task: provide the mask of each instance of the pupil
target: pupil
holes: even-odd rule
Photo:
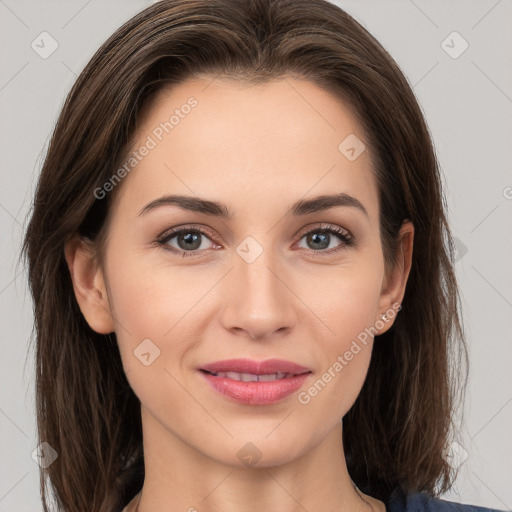
[[[323,249],[327,248],[329,244],[328,239],[328,234],[320,232],[319,231],[320,235],[314,233],[308,236],[308,242],[312,241],[317,244],[316,247],[322,249]],[[317,242],[320,242],[320,246],[319,246]]]
[[[191,249],[193,250],[197,249],[200,245],[200,239],[199,241],[200,236],[199,234],[195,234],[187,233],[187,234],[179,236],[178,238],[178,242],[185,241],[185,248]],[[195,242],[196,246],[192,246]]]

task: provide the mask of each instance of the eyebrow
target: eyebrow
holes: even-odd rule
[[[139,211],[138,216],[145,214],[159,207],[166,205],[174,205],[186,210],[197,212],[217,217],[228,220],[234,218],[234,212],[225,204],[196,197],[180,195],[165,195],[148,203]],[[352,207],[359,210],[369,217],[368,212],[359,200],[354,197],[344,193],[332,195],[320,195],[310,199],[300,200],[295,203],[289,208],[288,212],[296,216],[300,216],[324,211],[334,207]]]

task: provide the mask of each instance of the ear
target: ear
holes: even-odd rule
[[[378,316],[375,320],[385,324],[378,332],[379,335],[387,331],[393,324],[399,309],[398,307],[402,302],[405,292],[406,285],[412,262],[413,243],[414,235],[414,226],[409,220],[403,223],[399,233],[399,241],[396,265],[384,278],[378,303]],[[388,321],[384,321],[380,316],[388,311],[392,311],[394,314],[387,314]]]
[[[96,252],[93,244],[89,239],[75,235],[65,245],[64,252],[66,261],[71,275],[75,296],[81,311],[90,327],[95,331],[101,334],[107,334],[114,331],[114,325],[102,270],[97,261]]]

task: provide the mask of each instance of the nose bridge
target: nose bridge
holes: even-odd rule
[[[224,321],[226,328],[237,328],[245,330],[250,333],[252,337],[260,337],[270,334],[276,330],[291,326],[294,320],[292,300],[293,296],[284,284],[286,277],[277,253],[270,247],[265,247],[253,237],[248,237],[237,246],[233,272],[231,276]]]
[[[238,285],[241,289],[241,296],[257,305],[261,301],[265,304],[270,306],[272,302],[276,302],[280,299],[281,303],[286,300],[283,293],[283,283],[276,276],[277,272],[276,269],[281,267],[276,252],[270,244],[271,237],[266,237],[267,244],[265,247],[253,237],[249,236],[238,246],[236,251],[239,258],[235,265],[235,279],[240,281]]]

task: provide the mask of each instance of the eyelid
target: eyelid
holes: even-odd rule
[[[311,227],[311,225],[304,228],[300,231],[297,236],[301,239],[305,235],[315,230],[320,231],[340,231],[346,238],[351,239],[355,239],[351,232],[344,228],[340,226],[328,223],[314,223]]]

